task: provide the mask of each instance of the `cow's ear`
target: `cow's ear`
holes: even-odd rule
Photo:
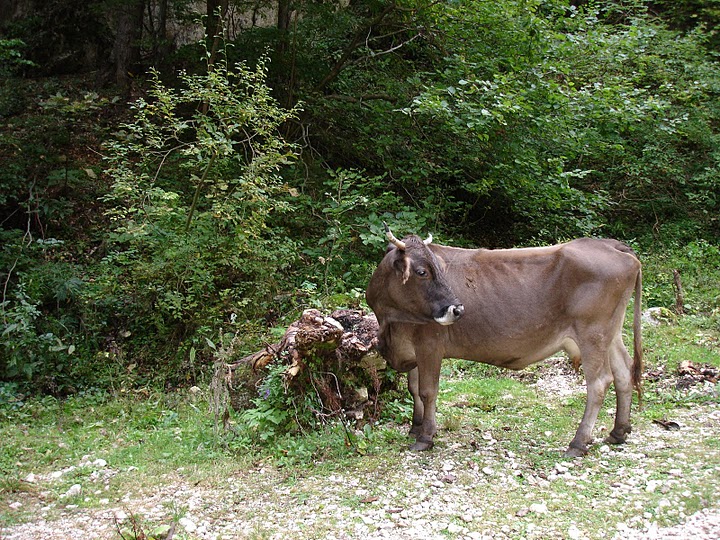
[[[448,266],[445,260],[441,257],[436,255],[436,260],[441,271],[446,271]]]
[[[394,258],[392,264],[393,268],[396,272],[403,273],[405,268],[405,258],[403,253],[398,253]]]
[[[410,257],[405,256],[407,257],[402,258],[404,259],[404,265],[402,271],[402,276],[403,286],[407,282],[411,274],[412,264]]]
[[[397,250],[397,255],[393,261],[393,267],[395,271],[399,273],[402,277],[403,285],[407,282],[410,276],[412,263],[410,258],[401,250]]]

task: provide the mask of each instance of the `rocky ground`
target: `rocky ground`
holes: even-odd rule
[[[142,480],[118,499],[102,498],[102,493],[116,475],[134,472],[115,470],[112,464],[86,455],[75,467],[26,478],[39,492],[81,467],[93,469],[84,484],[75,484],[59,499],[36,507],[32,521],[0,530],[2,540],[46,540],[142,538],[193,539],[445,539],[538,538],[681,539],[714,540],[720,538],[720,508],[717,501],[720,457],[718,446],[698,463],[687,458],[694,441],[718,436],[720,409],[717,402],[680,409],[674,419],[680,430],[648,422],[621,448],[598,445],[596,453],[581,460],[564,461],[559,450],[556,464],[538,470],[526,456],[509,451],[488,432],[477,432],[472,439],[457,432],[441,434],[442,442],[432,452],[419,454],[399,450],[391,455],[364,458],[317,474],[311,468],[300,474],[260,462],[254,468],[198,481],[191,471],[179,470],[155,488],[143,487]],[[563,370],[538,375],[533,383],[540,391],[562,396],[583,391],[575,374]],[[98,502],[88,507],[79,503],[89,494]]]
[[[475,471],[462,461],[437,456],[418,468],[418,457],[408,454],[406,458],[407,469],[384,475],[368,484],[368,479],[340,473],[322,478],[309,476],[292,487],[271,471],[261,469],[251,472],[252,478],[232,478],[220,486],[195,486],[185,483],[180,476],[154,493],[129,493],[121,501],[105,503],[102,508],[79,510],[68,507],[59,518],[45,519],[42,512],[36,521],[4,530],[1,537],[6,540],[66,540],[82,538],[110,539],[141,537],[130,534],[134,528],[157,538],[178,538],[229,539],[242,538],[411,539],[571,538],[589,538],[580,527],[571,522],[551,530],[540,526],[519,528],[509,524],[497,526],[485,518],[487,501],[482,501],[482,485],[494,478],[501,482],[508,481],[494,471],[484,469]],[[616,539],[682,539],[717,540],[720,529],[720,510],[716,507],[689,515],[682,524],[664,528],[650,522],[638,529],[636,524],[618,523],[601,536]],[[543,500],[530,498],[526,507],[515,513],[517,520],[532,522],[533,518],[551,515],[555,511]],[[173,524],[168,524],[174,508],[184,508],[184,515]],[[354,504],[348,504],[348,492],[353,494]],[[557,473],[573,468],[560,465]]]

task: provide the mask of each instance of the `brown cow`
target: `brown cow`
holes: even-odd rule
[[[378,350],[395,370],[408,373],[408,386],[414,401],[411,433],[417,437],[412,450],[430,450],[436,430],[436,406],[442,358],[460,358],[520,370],[564,349],[576,365],[582,365],[587,384],[587,403],[582,421],[566,453],[567,457],[586,454],[600,407],[611,382],[615,384],[617,406],[614,427],[605,442],[622,444],[631,430],[630,415],[633,387],[640,393],[642,362],[640,319],[641,299],[641,263],[629,247],[616,240],[584,238],[549,247],[493,250],[456,248],[433,244],[413,235],[399,241],[385,226],[391,244],[368,285],[366,297],[379,322]],[[622,329],[626,308],[634,291],[634,359],[630,357],[622,339]]]

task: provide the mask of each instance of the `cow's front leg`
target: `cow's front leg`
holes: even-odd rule
[[[419,394],[419,375],[418,368],[416,367],[408,372],[408,388],[413,400],[413,410],[412,421],[409,433],[411,435],[418,435],[421,431],[424,415],[424,406]]]
[[[413,427],[416,440],[409,448],[414,451],[430,450],[433,446],[433,438],[437,430],[436,417],[436,402],[438,393],[441,358],[423,363],[418,363],[418,367],[412,371],[417,371],[417,397],[413,396],[416,404],[420,402],[413,411],[421,410],[422,420],[418,429],[415,429],[415,415],[413,419]]]

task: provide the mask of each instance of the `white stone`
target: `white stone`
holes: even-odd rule
[[[182,517],[178,522],[188,533],[192,533],[196,531],[197,530],[197,526],[192,520],[187,517]]]
[[[657,488],[662,482],[655,480],[649,480],[647,483],[645,490],[646,492],[651,493],[655,492]]]
[[[530,505],[529,510],[534,513],[539,514],[546,514],[548,513],[548,509],[546,503],[542,502],[540,503],[534,503]]]
[[[71,497],[79,495],[82,491],[82,486],[79,484],[73,484],[68,490],[68,491],[63,494],[62,497]]]

